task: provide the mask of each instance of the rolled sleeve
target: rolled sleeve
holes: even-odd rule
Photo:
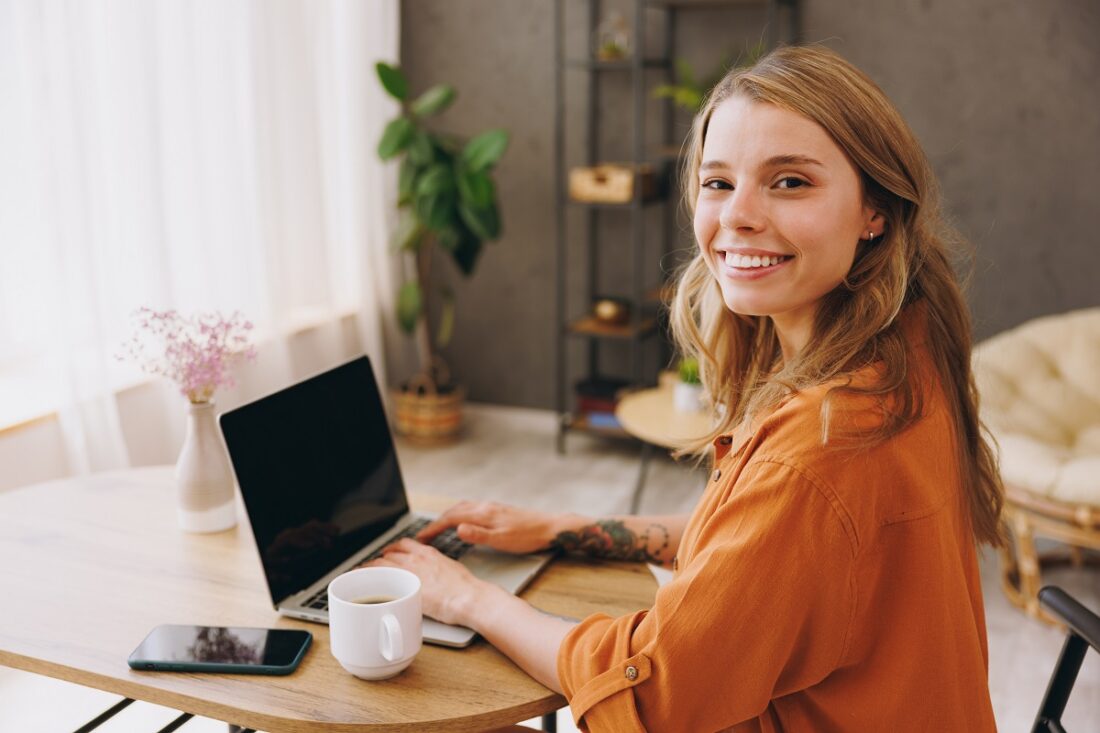
[[[855,610],[854,545],[848,520],[838,509],[833,495],[793,467],[780,462],[762,461],[744,471],[727,499],[705,523],[696,552],[674,580],[659,590],[652,609],[619,618],[597,615],[584,620],[566,636],[557,659],[559,677],[579,728],[592,731],[677,730],[719,730],[762,715],[771,700],[817,683],[835,669],[846,648]]]
[[[651,664],[647,655],[630,653],[634,631],[649,612],[641,611],[633,615],[615,619],[603,614],[591,616],[572,629],[563,642],[558,658],[558,674],[576,724],[585,730],[594,725],[596,730],[645,730],[638,721],[631,688],[649,680],[651,673]],[[598,703],[604,703],[598,713],[589,711]],[[615,723],[608,725],[599,725],[599,718]]]

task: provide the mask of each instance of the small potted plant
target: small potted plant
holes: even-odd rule
[[[735,66],[739,67],[750,66],[762,57],[766,49],[762,41],[746,50],[735,63],[732,53],[725,54],[718,67],[703,79],[697,79],[693,68],[685,59],[679,58],[674,60],[675,74],[675,83],[659,85],[652,92],[653,98],[670,98],[676,106],[689,113],[694,114],[699,110],[708,92],[720,81],[727,71]]]
[[[681,412],[699,412],[704,408],[703,393],[703,388],[700,380],[698,362],[695,358],[687,357],[680,361],[678,369],[679,378],[673,386],[673,399],[674,409]]]
[[[401,104],[401,113],[386,126],[376,152],[382,160],[401,159],[397,205],[402,212],[394,239],[394,248],[415,258],[416,276],[400,286],[396,307],[398,322],[402,330],[417,337],[421,370],[401,386],[395,399],[397,431],[426,443],[453,440],[461,426],[462,389],[451,381],[449,372],[438,352],[452,337],[455,313],[453,292],[445,286],[433,290],[432,261],[438,255],[449,256],[464,276],[471,276],[486,241],[499,239],[502,228],[492,171],[508,145],[508,133],[498,129],[486,131],[467,141],[428,129],[427,121],[452,104],[457,93],[450,85],[438,84],[410,101],[407,81],[399,68],[380,62],[376,64],[377,75],[386,92]],[[437,297],[438,308],[431,307]]]

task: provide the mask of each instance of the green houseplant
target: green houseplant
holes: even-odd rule
[[[485,243],[499,238],[502,227],[492,169],[508,147],[509,133],[499,129],[488,130],[467,141],[429,129],[426,123],[452,104],[457,94],[451,85],[439,84],[410,100],[407,80],[399,68],[380,62],[376,64],[376,73],[385,91],[402,105],[400,114],[388,123],[377,146],[377,155],[384,161],[400,158],[398,204],[401,214],[394,236],[394,248],[415,258],[415,277],[401,284],[395,306],[400,329],[417,337],[421,371],[403,387],[402,392],[432,397],[457,391],[437,350],[446,346],[452,336],[455,312],[453,291],[445,285],[433,289],[432,262],[437,253],[450,257],[463,275],[471,276]],[[438,308],[431,307],[434,299],[439,298]],[[403,430],[402,419],[398,415],[398,428]]]
[[[689,113],[694,114],[700,109],[707,94],[724,76],[730,68],[750,66],[762,57],[766,49],[763,40],[745,50],[735,62],[733,53],[727,53],[716,68],[705,79],[697,79],[694,69],[684,58],[674,59],[675,83],[659,85],[652,90],[653,98],[669,98],[678,107]]]
[[[700,412],[704,406],[704,396],[699,371],[699,367],[697,359],[693,357],[684,357],[678,365],[678,378],[673,387],[673,402],[675,410],[683,412]]]

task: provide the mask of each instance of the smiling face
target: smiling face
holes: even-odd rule
[[[822,127],[802,115],[770,104],[733,96],[715,107],[707,129],[698,179],[700,186],[694,217],[695,235],[705,261],[720,286],[726,306],[737,314],[772,317],[786,357],[800,350],[808,342],[818,302],[840,284],[852,266],[859,240],[883,233],[883,218],[864,203],[858,170]]]

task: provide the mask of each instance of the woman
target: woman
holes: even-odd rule
[[[713,448],[714,474],[691,517],[591,519],[527,512],[497,505],[459,504],[424,531],[422,541],[453,525],[465,540],[519,553],[549,547],[672,564],[675,578],[659,590],[652,609],[619,619],[596,615],[574,625],[545,615],[469,575],[431,548],[408,540],[388,550],[382,563],[411,569],[423,579],[425,612],[441,620],[471,626],[546,686],[566,694],[578,723],[592,730],[711,731],[982,731],[995,729],[987,685],[987,646],[975,545],[997,542],[1002,492],[991,451],[982,438],[969,362],[971,342],[967,311],[947,255],[948,232],[939,215],[935,180],[914,136],[881,91],[862,73],[825,48],[783,48],[746,70],[733,70],[712,92],[693,129],[685,180],[699,251],[680,279],[671,319],[680,349],[700,359],[703,381],[722,418],[697,451]]]

